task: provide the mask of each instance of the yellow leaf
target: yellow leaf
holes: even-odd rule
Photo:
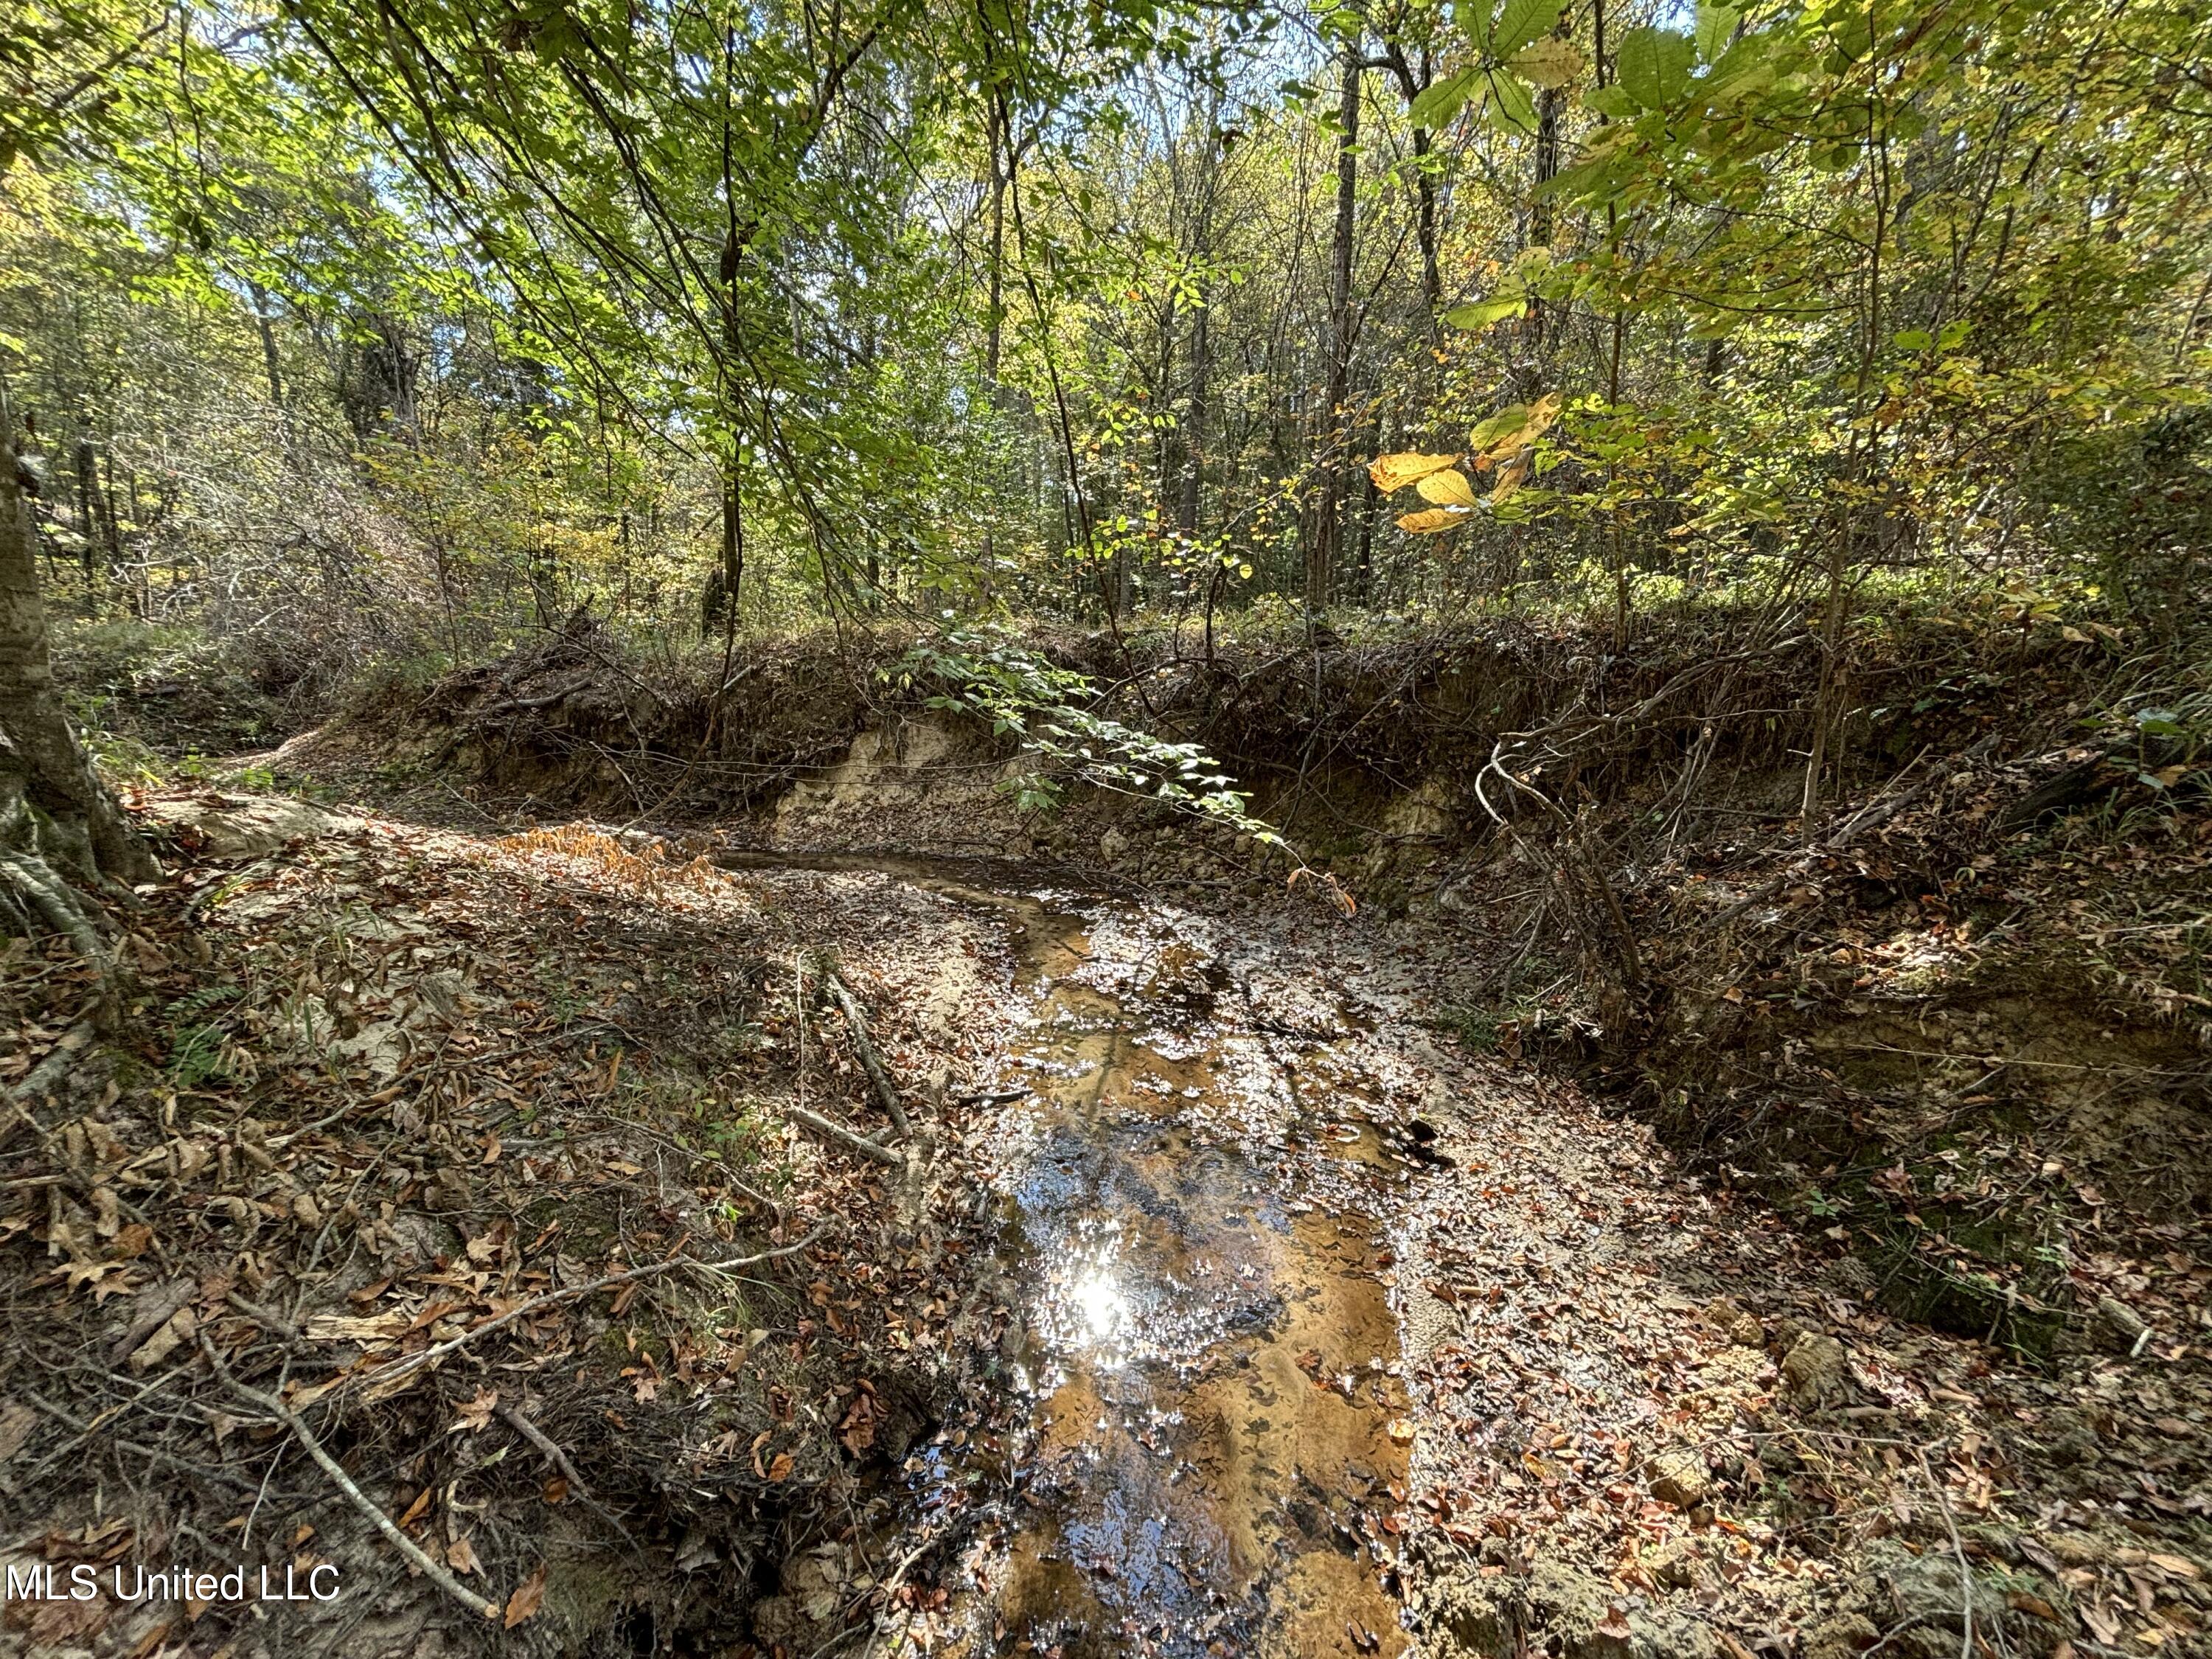
[[[1472,507],[1474,504],[1474,494],[1468,477],[1455,469],[1446,469],[1428,475],[1418,482],[1418,492],[1423,499],[1438,504]]]
[[[1434,534],[1451,529],[1468,520],[1472,515],[1466,512],[1446,507],[1438,507],[1402,515],[1397,521],[1399,529],[1413,534]]]
[[[1553,89],[1565,85],[1580,75],[1585,63],[1581,52],[1572,40],[1548,34],[1537,40],[1508,60],[1510,66],[1540,88]]]
[[[1370,464],[1370,476],[1376,489],[1387,495],[1453,465],[1461,458],[1453,454],[1431,455],[1415,453],[1406,453],[1379,457]]]
[[[1500,469],[1497,483],[1487,499],[1494,506],[1502,503],[1517,491],[1528,475],[1533,451],[1526,447]]]

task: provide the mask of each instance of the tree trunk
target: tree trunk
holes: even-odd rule
[[[1178,527],[1186,538],[1194,538],[1198,529],[1204,465],[1205,426],[1211,366],[1210,295],[1201,295],[1196,308],[1192,336],[1190,377],[1183,430],[1182,479],[1177,517]]]
[[[57,878],[58,867],[91,886],[106,878],[125,882],[150,880],[159,869],[93,767],[70,724],[51,670],[46,614],[37,583],[27,470],[19,471],[14,414],[0,393],[0,894],[18,919],[42,918],[76,939],[81,949],[95,941],[85,908]]]
[[[1330,600],[1341,529],[1341,509],[1346,445],[1346,416],[1352,341],[1352,273],[1356,222],[1358,128],[1364,58],[1360,40],[1347,40],[1343,50],[1335,221],[1332,247],[1329,356],[1323,415],[1322,484],[1307,556],[1306,600],[1310,613],[1319,614]]]

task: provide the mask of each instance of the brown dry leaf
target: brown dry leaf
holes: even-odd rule
[[[1532,463],[1533,449],[1523,449],[1500,468],[1497,483],[1487,498],[1493,506],[1500,504],[1518,490],[1528,477]]]
[[[22,1404],[12,1402],[0,1407],[0,1465],[12,1459],[27,1440],[31,1430],[39,1419],[34,1409]]]
[[[876,1431],[876,1406],[872,1395],[864,1392],[857,1395],[850,1408],[839,1425],[839,1436],[849,1453],[857,1457],[874,1444]]]
[[[549,1505],[557,1505],[566,1500],[570,1486],[565,1476],[556,1475],[546,1480],[542,1489],[543,1500]]]
[[[466,1536],[453,1540],[448,1546],[445,1553],[447,1565],[459,1573],[466,1574],[480,1571],[481,1564]]]
[[[771,1461],[768,1468],[767,1478],[773,1482],[781,1482],[789,1478],[793,1468],[793,1458],[788,1451],[777,1454]]]
[[[433,1489],[426,1486],[416,1497],[400,1517],[398,1524],[403,1528],[412,1526],[428,1512],[433,1498]]]
[[[128,1287],[123,1282],[109,1283],[110,1278],[125,1273],[125,1264],[115,1261],[76,1261],[66,1265],[63,1270],[67,1286],[72,1291],[87,1284],[93,1285],[96,1304],[104,1303],[107,1297]]]
[[[496,1389],[480,1389],[473,1398],[459,1407],[453,1431],[477,1432],[487,1426],[501,1397]]]
[[[486,1142],[482,1161],[486,1165],[496,1163],[501,1156],[502,1146],[500,1136],[495,1132],[489,1136]]]
[[[161,1363],[195,1334],[198,1328],[197,1317],[190,1308],[183,1308],[175,1313],[129,1357],[128,1364],[133,1371],[143,1372]]]
[[[538,1612],[544,1599],[547,1574],[545,1566],[542,1564],[514,1593],[507,1601],[504,1617],[504,1628],[513,1630]]]

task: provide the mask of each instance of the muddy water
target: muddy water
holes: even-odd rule
[[[1132,907],[933,884],[948,896],[997,910],[1008,921],[1030,1016],[997,1086],[1023,1096],[1005,1108],[992,1146],[1007,1267],[1022,1292],[1002,1352],[1024,1407],[994,1453],[944,1448],[925,1483],[984,1499],[984,1519],[945,1577],[953,1600],[929,1620],[941,1650],[1056,1656],[1398,1655],[1406,1645],[1388,1588],[1393,1541],[1381,1523],[1402,1496],[1406,1458],[1389,1431],[1403,1408],[1386,1227],[1408,1179],[1363,1110],[1359,1079],[1337,1052],[1352,1028],[1341,1010],[1306,1008],[1294,1030],[1257,1016],[1234,957],[1191,920]]]

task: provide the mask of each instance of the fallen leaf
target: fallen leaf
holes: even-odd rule
[[[18,1403],[10,1403],[0,1408],[0,1465],[12,1459],[27,1441],[31,1430],[38,1420],[37,1413],[32,1407]]]
[[[510,1630],[514,1629],[538,1612],[544,1600],[547,1572],[543,1564],[513,1593],[507,1604],[504,1619],[504,1628]]]
[[[128,1358],[131,1370],[143,1372],[162,1362],[181,1344],[193,1335],[198,1328],[197,1317],[190,1308],[182,1308],[176,1312]]]
[[[453,1431],[477,1432],[487,1427],[501,1396],[495,1389],[480,1389],[474,1397],[459,1407]]]
[[[479,1571],[481,1564],[468,1537],[462,1537],[454,1540],[448,1545],[445,1553],[447,1565],[458,1572],[464,1574]]]

